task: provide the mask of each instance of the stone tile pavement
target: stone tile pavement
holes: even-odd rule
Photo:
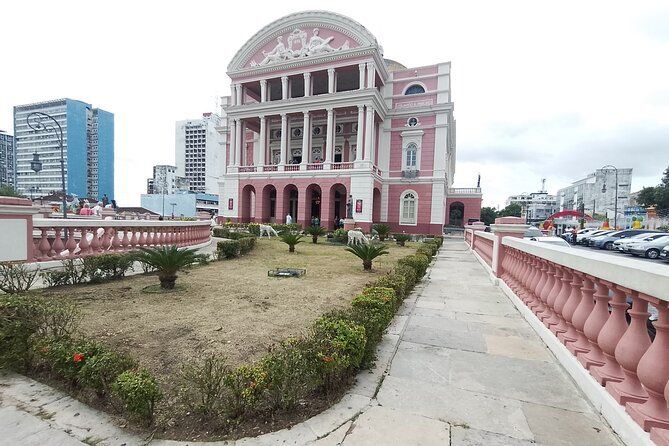
[[[491,446],[556,445],[621,445],[621,441],[589,404],[564,370],[502,292],[491,284],[487,275],[460,239],[447,239],[422,287],[406,301],[381,344],[377,368],[360,375],[356,384],[340,402],[320,415],[283,431],[233,442],[211,442],[206,445],[312,445],[316,446],[399,445],[484,445]],[[0,445],[75,445],[97,441],[101,445],[128,446],[147,442],[112,426],[107,417],[45,387],[16,376],[0,379],[0,433]],[[152,440],[149,445],[172,446],[199,443]],[[72,414],[76,411],[82,417],[77,421]]]

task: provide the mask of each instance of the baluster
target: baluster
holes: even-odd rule
[[[132,236],[130,240],[130,249],[136,249],[138,245],[140,242],[140,238],[141,232],[139,232],[138,234],[138,228],[130,228],[131,233],[132,231]],[[141,227],[140,230],[141,231]]]
[[[628,403],[625,409],[630,415],[644,430],[648,431],[653,427],[665,429],[669,429],[669,410],[664,395],[665,387],[669,381],[669,312],[668,303],[664,301],[658,301],[649,296],[643,295],[644,299],[652,300],[659,313],[658,319],[654,324],[657,333],[652,343],[640,360],[637,369],[637,375],[648,395],[648,399],[643,403]]]
[[[576,330],[576,340],[567,344],[567,348],[572,354],[585,353],[589,352],[590,346],[586,337],[583,332],[585,323],[591,312],[594,307],[594,297],[593,299],[594,289],[590,277],[583,275],[582,280],[583,284],[581,290],[581,298],[579,304],[574,313],[572,320],[572,324]]]
[[[43,227],[41,230],[41,236],[40,241],[38,245],[39,257],[40,260],[48,260],[51,249],[51,246],[48,240],[47,228]]]
[[[505,259],[509,265],[504,268],[504,272],[503,277],[506,276],[505,280],[510,288],[517,294],[519,289],[518,270],[518,261],[517,250],[505,247],[506,252],[505,255]]]
[[[566,304],[571,291],[571,274],[569,269],[563,266],[559,266],[561,274],[559,291],[554,301],[553,308],[554,309],[553,318],[551,318],[547,321],[548,327],[556,336],[560,333],[564,333],[566,330],[566,325],[562,316],[565,304]]]
[[[651,431],[650,438],[656,445],[661,446],[669,446],[669,430],[665,429],[657,428],[653,428]],[[666,401],[669,401],[669,381],[665,387],[664,396]]]
[[[61,232],[64,230],[60,228],[54,228],[55,236],[55,238],[52,247],[53,245],[53,250],[54,252],[53,257],[56,258],[61,258],[62,254],[61,254],[64,250],[65,249],[65,245],[61,237]]]
[[[582,285],[581,275],[572,269],[572,274],[571,289],[569,297],[563,309],[563,317],[565,321],[566,330],[564,333],[558,334],[558,339],[566,346],[568,342],[574,342],[577,338],[577,334],[572,322],[574,314],[580,302],[581,296],[581,291],[580,289]]]
[[[626,293],[617,287],[612,288],[613,296],[609,304],[612,309],[611,313],[601,330],[597,339],[599,345],[606,360],[604,365],[600,367],[594,366],[590,371],[593,377],[604,387],[608,381],[618,382],[622,381],[624,377],[623,373],[618,363],[615,358],[615,348],[628,327],[625,315],[628,305],[626,302]]]
[[[90,255],[92,252],[91,245],[88,240],[88,229],[82,226],[81,231],[81,237],[79,242],[79,246],[80,250],[79,252],[80,256],[84,257]],[[95,240],[95,236],[93,234],[93,240]]]
[[[538,259],[537,267],[539,271],[538,272],[538,276],[535,281],[536,283],[531,290],[534,296],[533,302],[529,306],[530,310],[531,310],[536,314],[543,310],[543,302],[541,301],[540,292],[545,285],[547,278],[547,263],[541,259]]]
[[[94,256],[95,255],[102,251],[101,236],[104,235],[104,229],[100,228],[93,227],[91,231],[92,237],[90,244],[91,250]]]
[[[120,252],[121,250],[121,240],[119,231],[115,228],[110,228],[111,233],[110,242],[110,251],[115,252]]]
[[[166,243],[167,245],[171,245],[174,244],[174,239],[173,234],[174,230],[173,227],[167,227],[166,229],[165,227],[166,233]]]
[[[67,228],[68,234],[68,238],[65,246],[66,248],[69,252],[68,258],[72,259],[75,258],[75,253],[77,246],[77,245],[74,234],[76,229],[72,228]]]
[[[127,227],[123,228],[123,237],[121,241],[121,249],[126,252],[129,251],[129,248],[131,244],[130,242],[129,231]]]
[[[182,235],[183,228],[181,227],[175,228],[176,230],[176,243],[179,247],[183,246],[183,242]]]
[[[164,244],[164,228],[160,227],[162,228],[157,228],[157,233],[155,239],[155,244],[158,245],[163,246]]]
[[[147,238],[146,245],[149,246],[154,246],[154,228],[150,227],[147,227]]]
[[[527,274],[523,282],[523,301],[529,308],[534,301],[535,301],[535,297],[533,293],[533,284],[539,273],[538,266],[538,262],[536,258],[528,254],[525,254],[525,259],[527,267]]]
[[[576,356],[579,361],[588,370],[593,366],[603,366],[606,360],[597,341],[599,334],[609,317],[608,305],[609,297],[609,288],[612,284],[606,281],[591,276],[591,278],[596,286],[596,291],[594,295],[595,303],[593,309],[585,323],[583,331],[590,344],[590,351],[586,354]]]
[[[638,296],[637,292],[632,292],[633,307],[628,311],[631,319],[630,324],[618,343],[615,350],[615,358],[625,375],[623,381],[617,383],[608,381],[606,388],[619,404],[624,405],[630,402],[643,403],[648,397],[637,376],[637,368],[640,360],[651,344],[650,337],[647,330],[648,311],[648,302]]]
[[[138,245],[141,247],[149,246],[148,237],[150,234],[149,229],[151,228],[145,228],[140,226],[138,229],[139,231],[139,238]]]
[[[544,288],[545,298],[545,311],[539,316],[545,326],[548,326],[547,322],[554,314],[552,306],[557,296],[557,289],[561,284],[560,277],[561,279],[561,272],[559,272],[559,268],[555,265],[551,263],[549,266],[549,280]]]

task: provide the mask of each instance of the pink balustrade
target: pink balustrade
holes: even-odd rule
[[[300,169],[300,165],[298,164],[294,164],[290,165],[285,165],[284,168],[285,171],[299,171]]]
[[[257,167],[255,166],[239,166],[238,168],[238,172],[241,173],[257,172]]]
[[[264,173],[265,172],[272,172],[277,171],[277,165],[264,165],[262,169]]]
[[[498,276],[577,359],[581,365],[625,410],[632,419],[646,431],[652,431],[651,439],[658,444],[669,445],[669,272],[665,265],[647,263],[598,253],[584,252],[565,247],[553,247],[515,237],[505,236],[498,247],[500,267],[496,270]],[[465,239],[474,239],[473,249],[490,265],[491,243],[477,231],[465,232]],[[652,341],[648,331],[649,305],[658,310],[658,319],[653,324],[657,331]]]
[[[465,229],[464,234],[465,241],[470,247],[471,249],[472,245],[472,238],[473,230],[469,229]]]
[[[337,170],[352,169],[353,167],[353,163],[351,162],[342,162],[338,163],[334,163],[330,166],[332,166],[332,170]]]
[[[307,164],[307,170],[323,170],[323,164],[321,163],[311,163]]]
[[[488,265],[492,267],[493,249],[495,236],[489,233],[482,231],[474,231],[475,236],[474,237],[473,248],[479,255]]]
[[[37,261],[62,260],[86,257],[106,253],[120,253],[143,247],[174,245],[181,247],[194,246],[209,242],[211,238],[210,221],[187,221],[117,220],[75,220],[37,219],[33,219],[33,242],[32,257],[28,261]]]

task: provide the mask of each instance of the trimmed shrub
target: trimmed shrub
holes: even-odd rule
[[[106,254],[87,257],[82,259],[83,271],[83,276],[87,277],[89,283],[99,283],[103,281],[119,279],[124,277],[126,272],[132,269],[135,253],[130,254]]]
[[[365,353],[366,336],[364,327],[345,319],[328,316],[323,316],[316,321],[313,328],[314,358],[319,379],[326,393],[330,393],[335,389],[359,367]]]
[[[244,365],[227,373],[223,379],[223,382],[229,393],[229,397],[226,400],[228,412],[231,417],[237,417],[245,413],[251,413],[257,409],[260,401],[261,396],[265,388],[267,375],[266,371],[257,365]]]
[[[256,237],[243,237],[238,240],[240,255],[243,255],[248,253],[254,249],[256,242]]]
[[[35,281],[38,273],[38,269],[30,270],[24,263],[4,262],[0,262],[0,290],[8,294],[15,294],[27,291],[31,288]]]
[[[99,350],[96,354],[84,360],[84,364],[78,372],[78,382],[82,385],[93,389],[101,397],[109,393],[112,385],[120,374],[137,366],[135,362],[132,358],[114,352]]]
[[[416,272],[414,268],[408,265],[403,264],[399,264],[394,268],[393,273],[403,277],[406,283],[406,294],[407,296],[419,279]]]
[[[216,415],[222,407],[226,388],[224,384],[224,380],[229,371],[225,358],[210,354],[205,359],[198,363],[185,365],[182,369],[181,376],[184,385],[181,390],[182,394],[185,398],[190,408],[206,415]]]
[[[361,362],[361,366],[366,367],[370,366],[375,358],[375,350],[394,314],[395,306],[395,293],[393,289],[389,288],[379,288],[373,287],[364,289],[362,294],[358,295],[353,299],[351,317],[352,321],[364,327],[366,340],[363,356]]]
[[[394,290],[395,296],[395,303],[397,307],[399,306],[410,290],[411,285],[407,284],[406,277],[393,271],[381,277],[370,285],[374,287],[390,288]]]
[[[337,243],[346,244],[348,243],[348,230],[344,229],[336,229],[332,234],[332,238],[333,242]]]
[[[113,394],[119,398],[128,412],[145,420],[150,425],[153,421],[154,412],[156,403],[162,398],[162,394],[154,377],[147,371],[143,369],[138,371],[128,370],[118,375],[112,387]]]
[[[241,248],[239,240],[227,240],[225,241],[219,241],[217,244],[217,256],[219,260],[224,259],[229,259],[234,258],[240,256]]]
[[[62,261],[62,270],[57,270],[45,271],[40,274],[49,287],[73,284],[79,284],[86,281],[86,271],[82,263],[73,259],[70,259]]]
[[[75,340],[69,337],[58,339],[50,337],[43,337],[35,346],[35,352],[41,365],[49,370],[58,377],[69,381],[71,385],[77,384],[79,379],[79,373],[89,360],[95,356],[104,352],[103,348],[100,344],[84,339]]]
[[[402,258],[398,261],[398,265],[406,265],[414,269],[418,280],[424,276],[429,265],[430,261],[430,257],[423,254],[418,253],[413,255]]]
[[[434,238],[437,243],[439,248],[441,248],[443,244],[444,240],[444,239],[443,235],[435,235]]]
[[[312,345],[309,340],[301,339],[290,339],[281,343],[260,361],[260,367],[266,372],[266,391],[267,401],[270,409],[288,410],[294,408],[298,403],[315,389],[317,382],[317,377],[311,353]]]

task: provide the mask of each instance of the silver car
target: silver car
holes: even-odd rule
[[[656,239],[668,235],[663,233],[653,234],[643,233],[645,234],[638,234],[631,237],[618,240],[613,243],[613,250],[625,252],[629,252],[629,248],[634,245],[651,241]]]
[[[667,234],[650,241],[645,242],[633,245],[629,247],[629,253],[636,256],[644,256],[650,259],[656,259],[659,257],[662,250],[669,242],[669,234]]]

